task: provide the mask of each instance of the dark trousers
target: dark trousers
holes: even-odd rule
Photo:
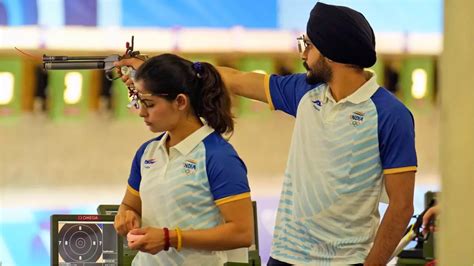
[[[268,261],[267,266],[291,266],[291,264],[286,263],[272,258],[271,256]],[[363,264],[361,263],[359,264],[354,264],[352,265],[359,266],[363,266]]]
[[[280,261],[272,258],[271,256],[268,261],[267,266],[290,266],[292,265],[284,262],[282,262]]]

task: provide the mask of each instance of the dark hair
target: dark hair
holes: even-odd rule
[[[219,73],[215,67],[208,63],[200,62],[192,63],[192,62],[173,54],[164,54],[150,58],[136,72],[135,80],[142,80],[145,86],[150,93],[166,99],[170,101],[175,100],[178,94],[186,94],[190,98],[191,106],[196,116],[204,118],[209,126],[221,134],[233,132],[234,126],[233,116],[231,112],[231,99]]]

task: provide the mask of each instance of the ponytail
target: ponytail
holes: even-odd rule
[[[232,133],[234,129],[234,123],[233,119],[234,117],[231,112],[231,99],[228,91],[225,87],[222,79],[218,71],[212,64],[202,62],[204,63],[194,63],[192,68],[196,71],[196,75],[200,84],[200,88],[198,91],[200,95],[192,95],[191,103],[197,115],[205,119],[208,125],[221,134]]]

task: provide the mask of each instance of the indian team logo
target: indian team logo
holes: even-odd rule
[[[144,168],[148,168],[147,169],[151,167],[151,165],[155,164],[156,162],[156,160],[152,158],[153,159],[148,159],[144,160]]]
[[[313,105],[314,108],[318,111],[320,111],[322,107],[322,102],[318,99],[319,100],[312,101]]]
[[[184,163],[184,173],[187,175],[191,175],[195,173],[196,171],[196,161],[192,160],[186,160]]]
[[[364,119],[365,113],[358,111],[351,113],[350,118],[351,124],[355,127],[359,126],[363,121]]]

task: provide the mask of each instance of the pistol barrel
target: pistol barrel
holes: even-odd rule
[[[102,61],[106,59],[108,57],[106,56],[51,56],[43,55],[43,62],[59,62],[78,61]]]
[[[91,69],[104,69],[105,65],[105,62],[101,61],[86,61],[58,62],[44,62],[43,60],[43,68],[49,70],[70,70]]]

